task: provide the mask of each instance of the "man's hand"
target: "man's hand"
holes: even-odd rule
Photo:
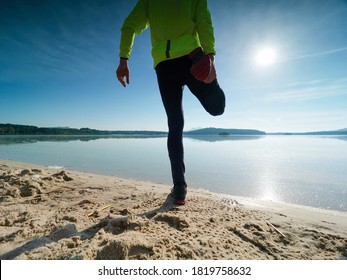
[[[212,54],[204,54],[201,48],[198,48],[189,54],[189,56],[192,60],[193,61],[190,70],[191,73],[195,78],[196,79],[205,83],[210,83],[216,79],[216,71],[214,61],[214,55]]]
[[[216,71],[214,59],[214,55],[212,54],[208,54],[209,57],[211,62],[210,66],[210,70],[209,74],[205,80],[204,79],[204,83],[210,83],[215,80],[217,76]]]
[[[127,86],[125,85],[130,83],[130,72],[128,66],[128,60],[123,58],[120,58],[119,66],[118,67],[116,72],[117,78],[119,81],[123,86],[124,87],[125,87]],[[125,81],[124,79],[125,77]]]

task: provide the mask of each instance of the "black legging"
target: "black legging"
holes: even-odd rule
[[[187,186],[184,175],[185,171],[183,144],[183,135],[184,119],[182,105],[182,98],[184,85],[187,85],[190,90],[198,99],[207,112],[214,116],[223,114],[225,106],[225,96],[223,91],[216,80],[209,84],[204,83],[195,79],[191,74],[189,69],[192,63],[188,56],[184,56],[179,58],[163,61],[156,66],[156,70],[159,88],[167,116],[168,120],[168,151],[171,164],[172,177],[174,186]]]

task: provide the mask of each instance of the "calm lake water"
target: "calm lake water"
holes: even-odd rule
[[[327,136],[323,137],[313,136],[275,136],[253,137],[218,136],[212,137],[205,136],[194,138],[184,138],[186,170],[186,178],[189,186],[232,195],[252,197],[260,199],[291,203],[338,210],[347,212],[347,136]],[[107,138],[85,137],[47,136],[36,137],[30,136],[0,136],[0,158],[51,166],[63,166],[72,170],[83,171],[136,179],[158,183],[171,184],[171,178],[169,162],[166,147],[166,138]]]

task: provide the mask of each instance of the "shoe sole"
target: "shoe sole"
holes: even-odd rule
[[[174,201],[174,204],[179,205],[185,205],[186,202],[184,201]]]

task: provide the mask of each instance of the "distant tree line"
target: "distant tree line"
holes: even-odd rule
[[[78,135],[87,136],[109,136],[113,135],[132,136],[136,135],[143,136],[166,136],[168,132],[158,131],[139,131],[117,130],[116,131],[100,130],[85,128],[78,129],[74,128],[56,127],[51,128],[26,125],[8,124],[0,124],[0,135],[63,135],[80,136]],[[263,131],[248,129],[236,129],[214,128],[205,128],[184,132],[185,136],[214,135],[224,136],[247,135],[347,135],[347,128],[333,131],[319,131],[315,132],[293,133],[267,133]]]
[[[167,134],[166,132],[156,131],[113,131],[99,130],[87,128],[75,129],[77,128],[63,128],[57,127],[49,128],[33,126],[26,125],[6,124],[0,124],[0,135],[135,135],[133,134],[142,135],[157,135],[157,136],[161,135],[163,136]]]

